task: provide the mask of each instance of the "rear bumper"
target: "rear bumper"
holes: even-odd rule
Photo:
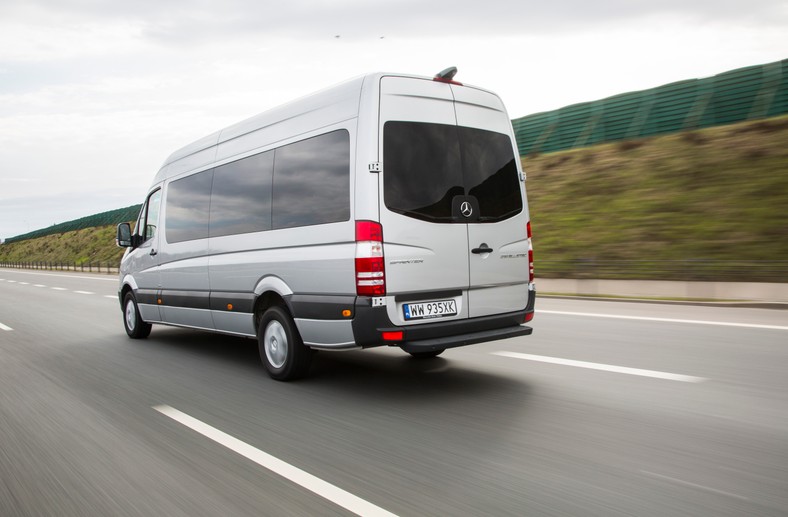
[[[535,291],[529,291],[528,305],[522,310],[509,313],[466,319],[407,326],[395,326],[388,317],[386,307],[370,307],[369,299],[358,298],[356,302],[353,332],[356,344],[364,348],[379,346],[398,346],[408,352],[427,352],[532,334],[533,329],[522,324],[528,314],[534,312]],[[382,341],[382,332],[402,332],[404,338],[400,341]]]
[[[439,351],[447,348],[458,347],[472,344],[516,337],[531,334],[533,329],[524,325],[519,325],[516,327],[509,327],[498,329],[489,330],[439,338],[417,340],[406,340],[400,346],[405,352],[418,352]]]

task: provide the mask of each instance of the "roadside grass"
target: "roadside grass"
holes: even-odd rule
[[[540,262],[565,264],[571,269],[572,262],[643,261],[650,262],[696,260],[702,270],[704,262],[726,261],[788,261],[788,116],[632,141],[612,143],[544,155],[523,157],[532,221],[538,276]],[[547,270],[547,276],[573,276],[574,271]],[[654,274],[642,273],[641,278],[665,278],[665,274],[655,269]],[[748,272],[742,271],[740,280],[747,280]]]
[[[123,253],[123,249],[117,247],[114,240],[116,231],[114,226],[103,226],[74,231],[0,245],[0,262],[53,262],[81,265],[95,262],[118,264]]]

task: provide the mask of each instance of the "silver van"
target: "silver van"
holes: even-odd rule
[[[271,110],[207,136],[171,154],[156,175],[133,231],[128,222],[118,226],[117,243],[127,248],[121,263],[119,295],[126,332],[133,338],[148,337],[152,324],[165,324],[258,339],[261,359],[273,379],[288,380],[307,374],[313,351],[395,346],[418,358],[435,357],[447,348],[530,334],[535,300],[530,223],[523,175],[510,120],[500,99],[492,92],[453,81],[454,68],[431,78],[379,73],[367,75]]]

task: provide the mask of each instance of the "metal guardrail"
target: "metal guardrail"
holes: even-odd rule
[[[590,258],[567,260],[539,260],[537,255],[536,266],[536,278],[648,280],[765,282],[788,283],[788,261],[729,260],[729,261],[698,259],[664,260],[601,260]],[[106,273],[110,274],[119,272],[119,264],[112,262],[97,262],[73,263],[61,262],[0,262],[0,267],[24,269]]]
[[[81,263],[57,261],[48,261],[44,262],[0,262],[0,268],[30,269],[35,270],[64,271],[107,273],[108,274],[119,273],[119,265],[114,262],[85,262]]]
[[[601,260],[590,258],[567,260],[539,260],[538,255],[535,264],[537,277],[550,278],[647,280],[709,281],[754,282],[773,282],[784,283],[788,282],[788,261],[729,260],[686,259],[674,260]]]

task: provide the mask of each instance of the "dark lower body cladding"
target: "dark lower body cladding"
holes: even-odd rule
[[[534,312],[535,292],[530,290],[527,307],[522,310],[489,316],[408,326],[395,326],[388,317],[386,307],[371,307],[368,298],[357,298],[353,328],[356,344],[364,348],[386,345],[400,347],[407,352],[427,352],[532,334],[533,329],[523,325],[527,314]],[[403,332],[402,341],[385,341],[381,338],[384,332]]]

